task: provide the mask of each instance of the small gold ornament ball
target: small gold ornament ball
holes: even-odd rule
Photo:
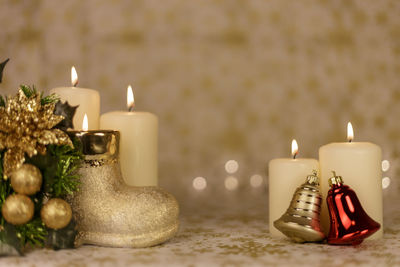
[[[52,198],[42,207],[41,212],[41,218],[42,220],[48,228],[59,229],[63,228],[67,226],[71,220],[72,216],[72,211],[70,205],[65,201],[59,198]]]
[[[19,225],[24,224],[30,221],[34,214],[34,204],[30,198],[24,195],[18,194],[8,196],[2,206],[1,212],[5,220],[11,224],[15,225]]]
[[[20,168],[13,172],[11,176],[11,185],[14,190],[15,191],[21,194],[32,195],[36,193],[40,190],[42,183],[42,175],[39,169],[35,166],[31,164],[23,164]]]

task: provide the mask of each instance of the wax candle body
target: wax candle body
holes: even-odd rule
[[[111,129],[119,131],[121,135],[120,144],[120,158],[122,174],[125,181],[128,185],[137,186],[154,186],[158,185],[158,119],[154,114],[147,112],[128,112],[117,111],[108,113],[101,115],[100,124],[101,129]]]
[[[370,217],[381,224],[380,230],[368,238],[373,239],[381,238],[383,234],[383,211],[382,188],[382,173],[381,169],[382,153],[380,147],[374,144],[366,142],[356,142],[346,143],[333,143],[323,146],[319,149],[319,153],[321,173],[321,191],[325,199],[329,189],[328,180],[332,175],[333,170],[338,175],[342,176],[344,183],[352,188],[356,193],[364,209]],[[323,201],[321,213],[321,223],[326,234],[328,233],[330,220],[327,208],[326,201]]]
[[[79,105],[76,111],[73,121],[74,129],[78,130],[82,130],[82,124],[85,113],[87,114],[89,124],[88,125],[88,130],[94,130],[99,129],[100,105],[100,97],[99,93],[95,90],[86,88],[70,87],[57,87],[59,88],[54,88],[49,92],[59,95],[62,101],[68,101],[69,105],[75,106]]]
[[[306,177],[311,174],[313,170],[319,170],[319,165],[317,159],[288,159],[283,158],[279,159],[274,159],[269,162],[269,227],[271,236],[278,237],[285,237],[279,230],[274,227],[273,222],[281,217],[286,211],[291,201],[296,188],[298,187],[306,181]]]

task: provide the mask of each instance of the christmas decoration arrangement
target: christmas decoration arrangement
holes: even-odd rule
[[[1,208],[0,227],[0,255],[12,255],[21,254],[26,250],[32,247],[49,247],[54,249],[73,248],[76,232],[70,204],[66,203],[66,198],[79,188],[79,177],[76,172],[82,162],[82,154],[79,147],[79,143],[73,142],[67,134],[64,126],[72,120],[73,112],[68,116],[59,115],[65,108],[55,95],[45,96],[33,87],[21,85],[16,95],[11,97],[0,97],[0,204]]]
[[[380,224],[370,218],[363,208],[355,192],[348,186],[343,184],[343,179],[333,171],[333,177],[329,178],[330,189],[326,198],[330,219],[330,227],[327,239],[327,244],[338,245],[357,245],[363,242],[364,239],[370,236],[380,229]],[[308,176],[306,182],[298,188],[294,194],[288,209],[282,217],[274,222],[274,226],[285,235],[295,242],[301,243],[308,242],[319,242],[325,240],[325,236],[320,225],[320,215],[322,200],[322,196],[319,190],[319,180],[317,176],[317,172],[313,170],[313,174]]]
[[[101,117],[101,125],[108,130],[99,130],[99,95],[94,89],[76,88],[77,78],[76,70],[71,77],[74,87],[59,87],[55,91],[77,105],[72,107],[68,102],[61,102],[56,94],[45,96],[34,88],[22,84],[15,96],[0,97],[0,255],[20,255],[30,248],[47,247],[55,249],[72,248],[81,244],[88,244],[115,247],[147,247],[165,242],[176,234],[179,226],[179,204],[173,196],[158,186],[157,165],[158,120],[156,116],[147,112],[133,111],[134,101],[132,89],[128,90],[128,112],[112,112]],[[296,243],[325,241],[333,245],[357,245],[380,229],[381,224],[372,219],[364,210],[355,192],[348,186],[343,184],[343,179],[335,173],[327,180],[326,166],[345,166],[344,171],[353,170],[346,160],[357,160],[354,165],[363,167],[362,159],[354,157],[352,153],[365,152],[370,162],[379,163],[381,158],[380,148],[370,143],[352,143],[353,131],[350,123],[348,129],[348,143],[332,144],[320,149],[321,160],[309,159],[295,159],[298,152],[297,141],[292,141],[292,159],[274,159],[270,165],[270,188],[275,190],[275,198],[269,203],[276,203],[273,226]],[[304,170],[318,169],[321,161],[323,184],[328,180],[329,188],[326,199],[330,221],[329,234],[323,232],[326,207],[322,208],[323,198],[317,171],[310,173]],[[379,173],[379,164],[371,164],[364,183],[369,184],[367,188],[377,202],[382,198],[375,181]],[[284,188],[294,175],[299,185],[307,174],[306,181],[297,188],[287,209],[286,200],[275,202],[281,197],[287,197]],[[73,130],[75,112],[83,121],[81,130]],[[0,83],[2,78],[8,59],[0,64]],[[122,172],[120,165],[120,134],[125,134],[121,150],[122,166]],[[379,215],[381,205],[376,205],[374,212]],[[88,116],[96,122],[89,128]]]
[[[80,106],[79,114],[93,106],[84,105],[72,106],[65,102],[61,102],[55,94],[45,96],[32,87],[22,85],[16,96],[5,98],[0,97],[0,175],[1,179],[0,188],[1,226],[0,224],[1,255],[20,254],[29,247],[71,248],[76,245],[87,244],[116,247],[147,247],[165,242],[176,234],[179,224],[179,207],[175,198],[157,185],[157,139],[157,118],[153,115],[149,119],[147,113],[134,112],[132,118],[146,116],[145,121],[151,119],[152,124],[136,125],[143,129],[140,145],[128,145],[139,150],[134,153],[139,162],[152,162],[152,164],[135,164],[133,171],[136,177],[147,186],[128,186],[122,178],[119,155],[120,132],[113,130],[88,130],[89,121],[86,111],[83,115],[82,130],[74,130],[74,116]],[[93,89],[74,88],[61,88],[61,94],[65,91],[74,93],[72,101],[93,98],[75,97],[85,93],[96,98]],[[89,114],[91,119],[97,116],[93,112]],[[132,174],[127,173],[126,177],[131,178]],[[73,79],[78,79],[75,71]],[[147,137],[150,130],[152,138]]]

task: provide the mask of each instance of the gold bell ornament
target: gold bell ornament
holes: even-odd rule
[[[311,175],[307,176],[306,182],[296,189],[291,202],[286,212],[279,219],[274,222],[274,226],[280,231],[294,241],[299,243],[310,242],[318,242],[324,240],[325,236],[321,229],[320,222],[320,213],[322,200],[322,196],[319,189],[319,181],[316,170]]]

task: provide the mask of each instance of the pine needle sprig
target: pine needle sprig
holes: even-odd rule
[[[57,103],[60,99],[56,94],[52,94],[45,96],[44,95],[42,91],[40,94],[41,105],[52,104],[53,104]],[[36,88],[34,85],[31,87],[27,85],[22,84],[21,86],[20,84],[20,88],[23,92],[27,98],[33,97],[38,95],[38,93]],[[7,98],[0,95],[0,107],[5,107],[6,105]]]
[[[21,83],[20,88],[23,92],[27,98],[29,98],[33,96],[37,95],[37,91],[35,86],[30,87],[30,86],[22,84]]]
[[[43,91],[40,96],[41,100],[41,105],[52,104],[57,103],[60,99],[56,94],[52,94],[47,96],[43,96]]]
[[[0,181],[0,207],[1,207],[5,200],[10,194],[12,190],[9,180],[4,180]]]
[[[0,207],[2,206],[6,199],[11,193],[12,192],[12,188],[9,180],[3,180],[1,181],[0,182]],[[5,222],[5,220],[1,214],[0,215],[0,226],[3,226]],[[0,177],[2,177],[1,175]]]
[[[10,180],[5,180],[1,179],[0,182],[0,207],[1,207],[5,200],[10,194],[12,191]],[[5,153],[1,152],[0,155],[0,177],[3,177],[3,165],[2,161],[3,155]],[[3,219],[2,217],[1,219]]]
[[[52,104],[54,104],[59,101],[59,97],[55,94],[47,95],[49,96],[44,96],[43,92],[41,92],[40,95],[41,105]],[[21,86],[20,84],[20,88],[23,92],[27,98],[34,97],[32,96],[37,96],[38,94],[36,87],[34,85],[31,87],[27,85],[22,84]]]
[[[22,247],[28,244],[35,246],[43,247],[44,245],[47,234],[47,230],[44,224],[41,220],[39,216],[31,221],[25,224],[17,226],[15,226],[16,232],[19,239]]]
[[[71,194],[78,189],[79,185],[80,185],[79,176],[77,175],[77,171],[83,158],[83,156],[80,150],[73,149],[70,147],[65,145],[63,146],[50,146],[50,152],[53,156],[57,157],[57,165],[54,176],[53,181],[51,193],[52,197],[64,197]]]

